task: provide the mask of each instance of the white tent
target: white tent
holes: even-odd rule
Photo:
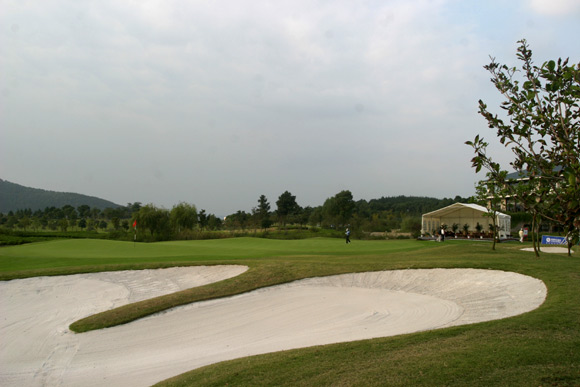
[[[455,223],[459,224],[459,231],[462,231],[464,225],[468,223],[470,231],[475,231],[477,223],[483,226],[486,232],[489,228],[489,224],[493,222],[490,217],[485,215],[489,212],[486,207],[474,204],[455,203],[444,208],[422,215],[422,228],[421,232],[423,235],[432,233],[436,230],[440,230],[441,225],[445,224],[450,231],[451,225]],[[510,236],[511,232],[511,216],[501,213],[497,213],[496,223],[499,227],[499,235],[500,239],[504,239]]]

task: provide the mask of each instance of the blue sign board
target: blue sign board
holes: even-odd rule
[[[567,240],[565,237],[549,236],[542,236],[542,242],[540,243],[547,245],[567,245]]]

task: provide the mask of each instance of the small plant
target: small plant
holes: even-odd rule
[[[468,235],[469,227],[470,229],[469,223],[468,225],[467,223],[463,225],[463,227],[464,235],[466,236]]]
[[[458,229],[459,229],[459,224],[457,223],[453,223],[451,227],[452,230],[454,234],[456,234]]]

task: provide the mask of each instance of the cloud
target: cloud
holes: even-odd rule
[[[5,2],[0,18],[1,69],[0,75],[2,142],[0,172],[4,179],[47,189],[74,191],[101,196],[117,202],[149,201],[169,207],[183,200],[222,215],[252,206],[260,194],[265,193],[271,201],[288,188],[301,204],[317,205],[344,188],[364,198],[403,194],[425,194],[439,196],[469,195],[475,178],[469,167],[469,151],[462,142],[487,129],[484,120],[477,115],[477,100],[497,101],[483,68],[490,53],[505,61],[515,57],[515,42],[531,30],[544,38],[540,54],[559,46],[572,53],[578,44],[564,38],[556,45],[551,37],[559,31],[542,18],[529,28],[515,4],[481,3],[435,0],[367,2],[314,2],[298,0],[270,2],[100,1],[96,2],[40,1]],[[501,23],[493,24],[502,6]]]
[[[529,0],[531,9],[539,14],[550,16],[555,16],[576,15],[576,16],[580,15],[580,3],[576,0]]]

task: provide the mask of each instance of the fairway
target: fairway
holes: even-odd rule
[[[69,344],[76,341],[79,346],[55,345],[66,355],[64,363],[48,363],[43,375],[68,385],[84,384],[83,374],[96,384],[137,381],[141,375],[169,376],[221,360],[261,353],[346,341],[350,343],[275,353],[196,370],[172,381],[177,385],[200,384],[270,385],[311,384],[382,384],[388,379],[391,384],[448,384],[460,377],[465,385],[477,380],[545,381],[554,373],[541,364],[563,364],[558,373],[572,381],[578,378],[576,353],[568,350],[578,343],[577,322],[578,306],[563,306],[577,297],[578,284],[566,280],[566,274],[578,276],[578,253],[570,258],[558,255],[538,260],[515,244],[500,245],[500,251],[492,252],[489,244],[468,242],[440,244],[414,241],[356,241],[346,247],[343,240],[317,239],[298,241],[277,241],[243,238],[236,240],[173,242],[148,245],[105,241],[62,241],[0,249],[0,267],[5,278],[27,277],[32,273],[84,272],[172,266],[209,265],[215,269],[224,264],[249,268],[229,279],[145,300],[135,299],[125,306],[105,302],[111,310],[76,322],[74,331],[98,330],[78,335],[66,330],[66,326],[87,313],[74,313],[57,329]],[[93,306],[107,297],[108,290],[91,291],[88,283],[73,293],[81,305]],[[435,372],[430,364],[441,351],[447,352],[445,360],[461,371]],[[138,349],[151,342],[156,350],[146,371],[139,368],[143,358]],[[531,373],[518,371],[521,355],[540,354]],[[489,365],[488,351],[501,360],[492,376],[484,371]],[[157,335],[152,327],[162,317],[175,318]],[[133,322],[129,322],[179,305],[208,300]],[[83,364],[107,371],[101,383]],[[200,362],[185,359],[195,346],[202,348]],[[164,375],[154,368],[162,357],[172,371]],[[112,363],[95,363],[94,355],[103,352]],[[444,329],[382,339],[378,337],[429,330],[435,328]],[[548,338],[553,334],[567,336],[566,343]],[[475,323],[515,315],[519,317],[471,325]],[[417,343],[424,347],[419,357],[413,354]],[[5,348],[2,357],[4,364],[12,352]],[[144,379],[134,385],[147,384],[161,379]],[[342,353],[359,353],[347,361]],[[45,284],[49,281],[72,277],[42,278]],[[225,311],[239,308],[235,318]],[[215,330],[231,334],[220,339]],[[543,340],[532,339],[541,329]],[[396,356],[404,356],[405,361],[394,363]],[[476,294],[492,294],[497,289],[497,296],[485,297]],[[125,358],[136,360],[120,367]],[[121,325],[104,331],[98,327]],[[453,270],[419,270],[439,267]],[[446,344],[452,337],[456,343],[451,347]],[[319,359],[314,362],[307,360],[314,354]],[[8,381],[8,374],[3,371],[2,381]],[[477,268],[468,272],[454,268]],[[67,289],[53,285],[44,289]],[[131,345],[121,339],[136,339]],[[318,276],[315,280],[293,281]],[[385,332],[387,326],[400,328]],[[524,313],[543,304],[535,312]],[[193,336],[186,332],[194,326]],[[208,343],[196,341],[208,337]],[[528,336],[529,340],[513,340]],[[258,383],[253,375],[261,375]],[[185,346],[175,351],[175,345]],[[84,296],[80,289],[90,292]]]
[[[255,238],[228,238],[230,239],[149,243],[136,243],[102,240],[62,240],[16,246],[4,247],[0,249],[0,279],[19,278],[30,275],[24,271],[42,269],[57,269],[49,272],[64,274],[92,271],[103,265],[109,270],[114,270],[117,264],[119,269],[139,268],[139,265],[173,263],[179,262],[193,264],[218,260],[238,260],[293,256],[345,256],[381,254],[387,252],[401,252],[422,249],[429,245],[415,241],[393,241],[386,244],[379,241],[360,241],[354,246],[346,246],[343,240],[328,238],[318,238],[286,241]]]

